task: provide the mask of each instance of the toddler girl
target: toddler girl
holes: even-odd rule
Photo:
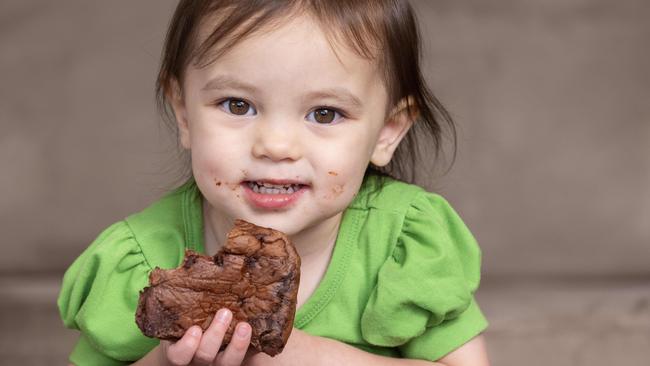
[[[58,303],[65,324],[82,332],[69,360],[76,365],[120,365],[133,362],[143,365],[383,365],[396,364],[488,365],[481,333],[487,324],[474,299],[480,276],[480,251],[468,229],[444,199],[405,182],[417,166],[411,165],[418,143],[439,146],[442,122],[450,122],[448,116],[425,86],[418,64],[418,36],[413,14],[407,0],[184,0],[179,3],[169,28],[157,85],[161,102],[173,118],[180,144],[190,155],[192,175],[185,184],[142,211],[108,227],[66,271]],[[205,331],[193,326],[174,344],[144,337],[133,320],[140,290],[148,284],[148,274],[154,267],[173,268],[181,263],[185,248],[214,255],[237,217],[288,234],[303,260],[294,329],[282,354],[275,357],[247,352],[252,330],[249,324],[237,323],[231,343],[219,353],[222,338],[233,316],[229,309],[221,309]]]

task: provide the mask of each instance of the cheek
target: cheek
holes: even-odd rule
[[[237,156],[237,152],[228,149],[202,148],[202,146],[195,146],[192,150],[192,172],[197,183],[205,195],[214,199],[228,197],[242,198],[240,185],[242,178],[247,176],[248,172],[242,169],[238,166],[233,166],[232,162],[237,161],[241,161],[241,158],[235,159],[232,157]]]
[[[332,154],[322,154],[320,161],[322,165],[320,167],[322,181],[323,183],[320,198],[329,201],[351,201],[354,197],[360,186],[368,164],[370,157],[368,140],[364,138],[349,138],[336,146],[332,146],[330,150],[336,152]]]
[[[345,190],[345,182],[340,182],[338,178],[339,174],[337,171],[332,170],[327,173],[332,183],[328,189],[329,192],[327,193],[325,198],[330,199],[335,199],[339,197]]]
[[[331,197],[332,199],[336,199],[337,198],[343,194],[345,190],[344,191],[345,184],[341,183],[342,184],[336,184],[332,186],[331,191]]]
[[[322,187],[321,196],[322,199],[333,203],[332,201],[346,205],[354,198],[362,182],[366,166],[362,160],[354,164],[350,164],[346,166],[337,166],[327,171],[326,176],[323,178],[325,183]]]
[[[320,199],[322,206],[334,208],[338,211],[343,211],[353,200],[356,196],[362,182],[363,174],[359,179],[352,179],[344,181],[339,180],[331,182],[320,194]]]
[[[237,191],[241,188],[239,182],[225,180],[222,178],[217,174],[212,174],[211,176],[213,185],[214,184],[215,189],[228,190],[233,191],[233,192]]]
[[[193,142],[191,152],[191,156],[193,169],[200,171],[194,173],[205,174],[213,174],[221,176],[237,167],[232,164],[237,161],[241,162],[243,154],[242,149],[242,145],[231,142],[237,139],[228,139],[226,135],[219,138],[206,136],[203,138],[196,138]]]

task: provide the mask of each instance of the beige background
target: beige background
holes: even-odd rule
[[[492,322],[490,350],[499,364],[535,364],[519,355],[555,348],[556,365],[598,364],[611,359],[650,360],[650,188],[650,2],[639,0],[577,0],[483,1],[421,0],[413,1],[422,24],[425,72],[435,93],[451,111],[459,127],[459,155],[450,173],[423,184],[447,197],[472,229],[484,251],[484,287],[478,295]],[[0,219],[3,254],[0,258],[1,327],[8,333],[12,309],[36,308],[30,315],[36,324],[51,324],[49,334],[59,342],[41,349],[0,346],[0,358],[23,360],[46,351],[63,356],[75,335],[61,331],[52,305],[62,271],[103,228],[157,199],[172,180],[173,144],[154,107],[153,87],[162,40],[175,1],[67,1],[6,0],[0,3]],[[592,325],[602,323],[604,329],[618,328],[618,335],[605,337]]]

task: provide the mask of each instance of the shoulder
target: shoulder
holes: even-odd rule
[[[401,221],[402,225],[400,229],[404,230],[410,222],[429,221],[428,229],[433,227],[429,225],[441,226],[453,225],[463,222],[447,200],[439,194],[426,191],[422,187],[386,177],[368,176],[364,181],[357,196],[349,207],[354,210],[372,211],[374,215],[381,215],[387,219]]]
[[[439,329],[464,314],[475,314],[463,318],[471,319],[472,327],[466,335],[472,335],[485,325],[479,312],[473,310],[473,294],[479,285],[481,252],[472,234],[448,201],[438,194],[428,192],[419,187],[393,180],[388,182],[364,197],[363,205],[368,211],[368,220],[372,219],[373,213],[381,218],[373,227],[370,234],[379,239],[388,238],[391,245],[377,273],[376,284],[369,298],[361,320],[361,331],[365,340],[372,344],[387,347],[414,344],[414,340],[434,329]],[[437,347],[430,339],[427,346],[436,350],[436,355],[446,354],[454,344]],[[375,240],[370,245],[372,251],[379,241]],[[376,232],[384,232],[382,237],[377,236]]]
[[[192,203],[186,200],[196,200],[192,185],[185,185],[162,198],[143,210],[106,228],[82,253],[66,271],[58,299],[59,312],[66,326],[81,330],[82,336],[72,356],[80,363],[105,363],[97,360],[129,360],[138,359],[156,343],[143,336],[135,324],[134,317],[140,291],[148,284],[148,277],[153,267],[171,268],[177,266],[182,259],[192,221],[186,218],[197,214],[196,202]],[[119,330],[115,328],[115,324],[120,324]]]
[[[371,261],[373,269],[391,257],[400,257],[406,248],[413,250],[423,250],[437,253],[454,245],[453,241],[472,242],[473,238],[466,227],[445,198],[437,194],[428,192],[421,187],[386,177],[368,176],[364,181],[356,197],[344,215],[340,231],[346,237],[351,237],[367,261]],[[407,245],[414,242],[419,244],[415,246]]]
[[[148,276],[151,268],[135,239],[132,231],[124,220],[112,225],[101,233],[91,244],[73,263],[65,273],[57,302],[60,315],[66,327],[80,330],[86,343],[79,341],[72,356],[74,362],[80,364],[94,363],[98,355],[120,360],[120,353],[116,350],[121,346],[115,340],[118,332],[114,325],[120,323],[120,331],[128,341],[139,344],[142,340],[131,326],[134,322],[132,315],[136,305],[139,292],[148,282]],[[83,358],[79,358],[83,344],[93,344],[92,351],[84,352]]]
[[[384,236],[375,239],[385,240],[390,244],[387,261],[403,261],[406,254],[418,263],[434,260],[438,260],[437,267],[441,266],[461,268],[463,273],[473,285],[472,291],[478,282],[481,256],[480,248],[470,230],[456,211],[444,197],[436,193],[429,192],[418,186],[388,178],[381,183],[375,176],[365,182],[354,207],[368,211],[366,217],[367,227],[377,227],[376,233],[383,232]],[[419,264],[409,268],[414,271],[419,271]]]
[[[373,176],[366,179],[351,208],[363,212],[360,216],[364,222],[358,227],[363,227],[367,234],[361,233],[360,237],[372,238],[373,247],[380,241],[388,245],[386,260],[400,260],[403,254],[419,252],[422,256],[413,257],[419,260],[437,258],[443,262],[458,263],[474,268],[466,273],[474,280],[478,275],[477,270],[480,263],[480,249],[473,235],[462,219],[446,199],[438,194],[429,192],[418,186],[388,178],[380,182],[379,177]]]
[[[139,247],[145,257],[152,267],[170,268],[175,267],[181,262],[186,248],[200,251],[202,219],[201,206],[201,197],[195,182],[191,181],[166,195],[143,210],[127,217],[124,222],[130,229],[134,241]]]
[[[115,295],[116,288],[109,285],[109,281],[113,283],[118,279],[123,278],[141,287],[148,282],[148,274],[155,267],[169,268],[176,267],[183,257],[185,242],[185,226],[182,213],[184,205],[180,202],[185,199],[188,188],[185,186],[172,192],[143,210],[111,225],[100,233],[97,237],[73,262],[65,273],[59,299],[59,306],[67,326],[77,327],[75,316],[88,299],[93,299],[94,295],[104,296],[105,291]]]
[[[381,177],[374,175],[366,176],[357,195],[349,208],[365,210],[371,210],[371,209],[405,213],[413,199],[421,194],[426,193],[422,188],[416,185],[407,183],[388,177]]]
[[[113,224],[101,232],[98,236],[76,261],[87,256],[101,257],[105,260],[123,255],[125,251],[131,250],[139,252],[143,258],[152,268],[157,267],[169,268],[177,266],[181,261],[186,247],[196,249],[196,227],[201,225],[200,206],[200,198],[196,197],[196,186],[192,184],[186,184],[181,187],[169,193],[142,210],[129,216],[124,219]]]

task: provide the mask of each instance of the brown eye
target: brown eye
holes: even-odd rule
[[[251,109],[250,105],[246,102],[241,100],[231,99],[228,104],[228,108],[230,112],[236,115],[246,115],[249,111]]]
[[[323,124],[327,124],[332,122],[335,118],[336,112],[332,110],[323,108],[321,109],[316,109],[314,112],[314,120],[319,123]]]
[[[242,100],[240,100],[232,99],[228,105],[230,107],[230,111],[234,114],[241,115],[239,116],[246,114],[250,108],[250,105]]]

